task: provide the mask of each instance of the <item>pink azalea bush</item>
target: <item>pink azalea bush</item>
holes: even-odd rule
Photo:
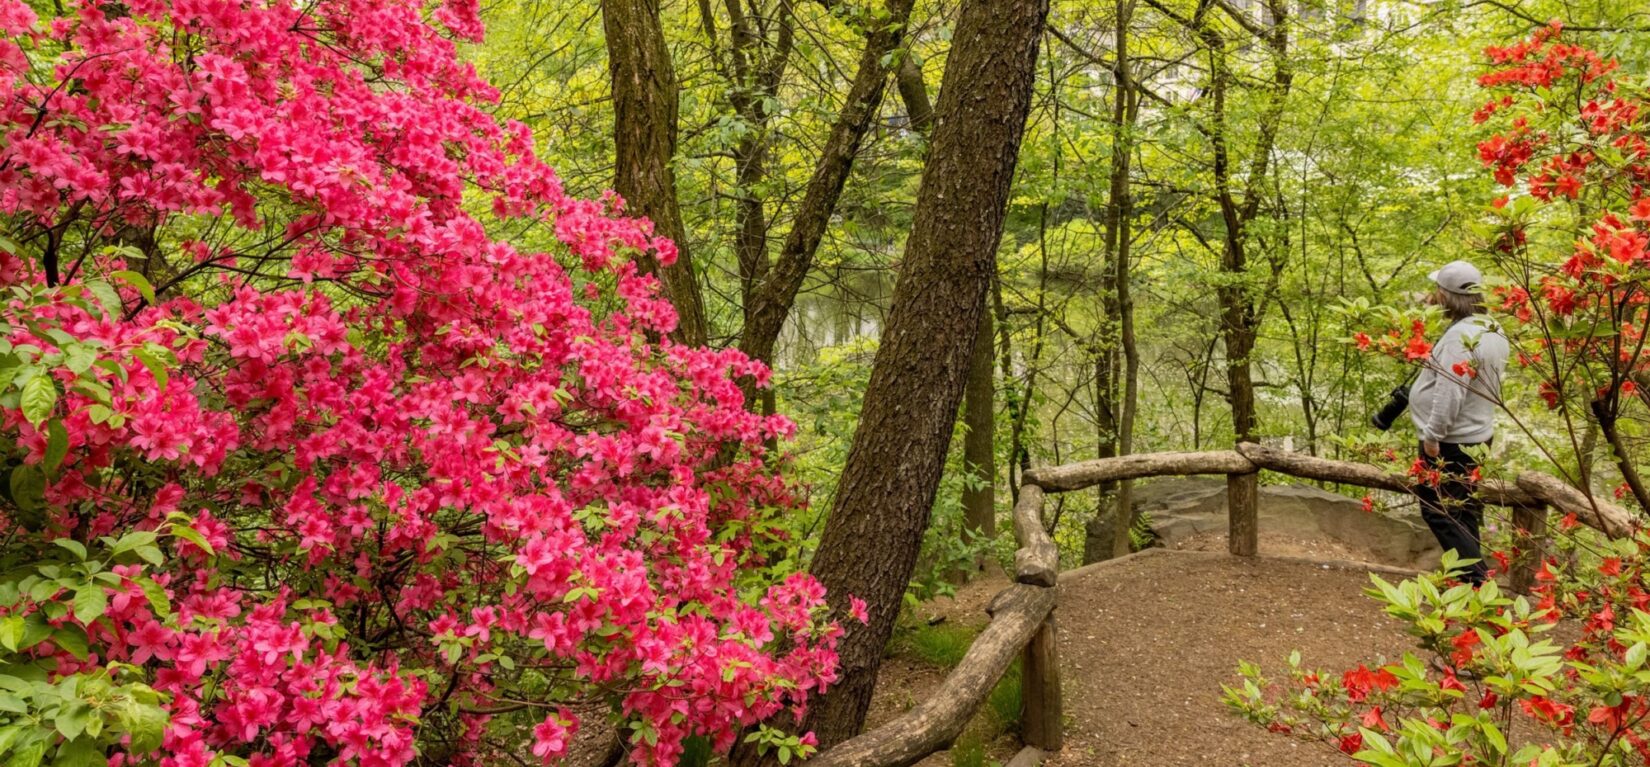
[[[504,755],[555,762],[590,717],[611,717],[638,763],[672,763],[691,735],[727,750],[741,730],[785,711],[795,715],[835,676],[837,633],[817,583],[802,574],[763,584],[766,519],[797,502],[763,445],[790,432],[789,422],[745,411],[736,377],[767,372],[735,352],[685,348],[665,339],[676,317],[636,258],[672,261],[675,249],[616,200],[569,197],[521,124],[500,125],[485,109],[495,93],[459,58],[455,41],[481,36],[475,0],[450,0],[434,8],[388,0],[120,0],[73,3],[45,18],[19,0],[0,0],[0,429],[0,569],[0,755],[12,763],[214,765],[492,763]],[[806,754],[809,739],[760,731],[761,741]],[[542,253],[516,248],[502,233],[546,242]]]

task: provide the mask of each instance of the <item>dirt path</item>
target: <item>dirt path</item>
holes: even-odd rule
[[[1277,674],[1293,649],[1301,650],[1306,666],[1337,670],[1394,659],[1412,646],[1398,624],[1361,593],[1369,581],[1367,573],[1299,563],[1157,550],[1062,582],[1058,613],[1067,724],[1066,748],[1047,763],[1059,767],[1183,766],[1246,767],[1308,767],[1350,764],[1344,757],[1325,748],[1266,733],[1229,715],[1220,702],[1220,684],[1234,679],[1238,660],[1250,660]]]

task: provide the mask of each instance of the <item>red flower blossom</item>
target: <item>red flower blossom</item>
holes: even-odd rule
[[[1357,668],[1343,673],[1342,682],[1350,701],[1355,702],[1363,701],[1371,692],[1383,691],[1395,687],[1399,680],[1385,668],[1372,670],[1361,664]]]

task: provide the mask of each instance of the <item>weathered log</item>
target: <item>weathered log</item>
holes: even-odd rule
[[[810,767],[906,767],[948,746],[958,735],[1030,639],[1042,627],[1055,602],[1055,589],[1016,584],[1005,590],[996,601],[994,617],[942,685],[923,702],[891,722],[820,753],[808,761]]]
[[[1386,472],[1374,466],[1319,458],[1305,454],[1271,448],[1252,443],[1244,443],[1237,446],[1237,452],[1262,469],[1300,478],[1348,484],[1407,493],[1413,482],[1405,475]]]
[[[1385,471],[1377,467],[1365,464],[1326,459],[1245,442],[1237,447],[1238,452],[1262,469],[1299,478],[1339,483],[1403,493],[1409,493],[1414,481],[1406,474]],[[1512,483],[1496,480],[1487,480],[1480,484],[1480,495],[1488,503],[1516,508],[1520,507],[1539,508],[1545,505],[1543,501]]]
[[[1590,498],[1585,494],[1554,476],[1534,471],[1524,471],[1517,476],[1517,486],[1537,498],[1551,505],[1564,514],[1574,514],[1580,522],[1601,531],[1612,538],[1624,538],[1634,533],[1640,523],[1623,507],[1599,498]]]
[[[1013,512],[1014,530],[1019,547],[1015,554],[1015,582],[1046,587],[1054,586],[1057,582],[1058,566],[1058,549],[1047,532],[1042,519],[1043,490],[1035,485],[1025,485],[1022,490]]]
[[[1258,555],[1259,520],[1258,515],[1258,477],[1255,472],[1229,474],[1227,478],[1228,546],[1229,553],[1236,556],[1251,557]]]
[[[1156,476],[1248,473],[1256,470],[1252,463],[1234,451],[1213,451],[1195,453],[1175,452],[1134,454],[1110,458],[1096,459],[1058,466],[1037,468],[1026,473],[1023,481],[1051,492],[1062,492],[1082,489],[1106,482]]]
[[[1046,751],[1059,751],[1063,742],[1063,704],[1061,678],[1058,657],[1057,634],[1055,612],[1051,611],[1023,651],[1022,678],[1022,739],[1027,745]]]

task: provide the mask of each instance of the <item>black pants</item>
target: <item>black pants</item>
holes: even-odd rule
[[[1477,494],[1472,475],[1479,464],[1463,450],[1477,446],[1441,442],[1439,456],[1435,458],[1427,455],[1423,446],[1419,448],[1419,456],[1428,467],[1439,472],[1436,486],[1426,481],[1418,482],[1413,492],[1419,499],[1423,518],[1444,550],[1455,550],[1460,558],[1480,560],[1463,574],[1463,580],[1479,585],[1485,580],[1487,568],[1483,560],[1481,545],[1481,528],[1484,504]]]

